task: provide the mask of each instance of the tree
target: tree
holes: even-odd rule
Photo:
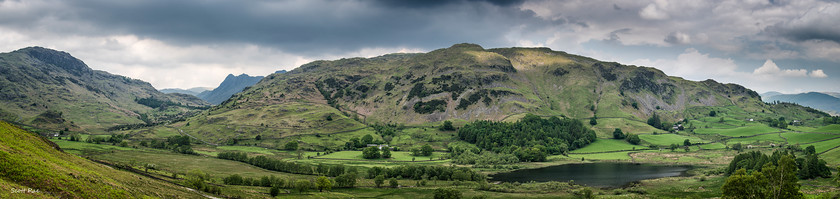
[[[716,111],[713,110],[709,112],[708,116],[713,117],[715,117],[717,115]]]
[[[809,155],[816,154],[815,147],[813,145],[809,145],[809,146],[805,148],[805,155]]]
[[[336,183],[338,187],[346,187],[351,188],[349,187],[354,187],[357,179],[356,173],[344,173],[346,174],[339,175],[339,176],[335,178]]]
[[[626,140],[630,143],[634,145],[638,145],[641,141],[641,140],[638,135],[633,134],[629,134],[626,138]]]
[[[270,187],[272,186],[272,182],[270,178],[267,176],[262,176],[259,182],[260,186],[265,187]]]
[[[382,158],[390,158],[391,156],[391,152],[389,148],[390,147],[383,147],[381,155]]]
[[[589,120],[590,125],[595,126],[593,125],[597,125],[597,121],[596,116],[592,116],[594,117],[590,118],[590,122]]]
[[[732,145],[731,149],[736,151],[740,151],[738,152],[742,151],[743,148],[741,143],[736,143]]]
[[[372,147],[368,147],[363,150],[363,158],[368,159],[376,159],[380,157],[380,153],[378,147],[374,146],[370,146]]]
[[[677,149],[678,148],[680,147],[676,144],[672,143],[669,147],[670,150],[673,151]]]
[[[458,199],[462,198],[460,191],[450,188],[439,188],[435,190],[434,195],[434,199]]]
[[[654,127],[661,130],[662,126],[661,120],[658,115],[654,113],[647,121],[647,124]]]
[[[750,175],[747,174],[745,169],[739,169],[732,175],[726,179],[725,184],[721,188],[723,194],[722,198],[744,199],[751,198],[767,198],[765,187],[767,182],[763,180],[763,175],[759,172],[754,172]]]
[[[724,117],[720,117],[720,118],[718,122],[720,123],[724,123],[725,121]]]
[[[451,121],[444,121],[443,125],[440,128],[441,131],[454,131],[455,129]]]
[[[284,149],[289,151],[293,151],[298,149],[298,142],[296,141],[290,141],[285,144]]]
[[[317,178],[316,182],[316,186],[319,190],[319,192],[322,192],[324,190],[330,191],[333,185],[331,180],[328,178],[324,176],[321,176]]]
[[[389,183],[390,186],[394,188],[397,188],[399,186],[398,182],[396,178],[390,178]]]
[[[204,181],[209,178],[203,171],[199,170],[192,170],[188,172],[185,182],[188,186],[198,190],[201,190],[205,188],[206,184]]]
[[[614,139],[624,139],[625,137],[625,135],[620,128],[616,128],[613,133]]]
[[[796,177],[796,171],[797,167],[792,155],[778,151],[769,157],[759,152],[752,152],[738,155],[732,161],[726,173],[730,174],[733,168],[741,167],[729,176],[721,189],[723,192],[723,198],[803,198],[802,193],[798,190],[800,186]],[[749,174],[746,173],[751,170]]]
[[[691,146],[691,143],[689,139],[685,139],[683,143],[684,146]]]
[[[278,195],[279,195],[280,189],[278,186],[273,186],[272,188],[271,186],[270,192],[270,196],[275,197]]]
[[[308,191],[311,185],[311,183],[309,180],[301,179],[297,179],[295,183],[295,190],[301,193]]]
[[[381,187],[381,186],[384,182],[385,178],[384,175],[377,175],[374,179],[375,186],[377,187]]]
[[[373,142],[373,137],[369,134],[366,135],[361,138],[361,141],[363,145],[374,143]]]
[[[435,150],[428,144],[421,146],[421,155],[424,156],[431,156]]]
[[[241,185],[243,180],[243,178],[237,174],[234,174],[224,178],[223,181],[224,184],[233,185]]]
[[[255,138],[255,140],[259,140],[258,141],[262,139],[262,136],[261,135],[257,135]]]
[[[838,166],[837,169],[838,171],[836,175],[835,176],[835,180],[839,185],[840,183],[840,166]]]
[[[783,155],[777,162],[777,167],[770,164],[765,165],[762,169],[762,173],[765,173],[769,187],[767,196],[770,198],[783,198],[788,199],[799,198],[803,198],[803,194],[799,190],[800,186],[796,177],[796,171],[797,167],[795,162],[790,155]]]

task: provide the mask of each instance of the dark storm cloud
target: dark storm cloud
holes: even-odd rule
[[[547,20],[536,17],[533,12],[521,10],[515,6],[521,1],[313,1],[227,1],[180,1],[158,0],[128,1],[96,0],[80,0],[82,1],[50,2],[57,4],[35,12],[25,12],[32,15],[8,21],[23,27],[35,25],[43,29],[63,28],[60,32],[90,35],[101,34],[129,34],[157,39],[170,43],[181,45],[224,43],[249,43],[302,54],[342,53],[372,47],[406,47],[431,49],[449,46],[454,43],[471,42],[489,46],[500,46],[511,45],[504,37],[512,28],[541,28],[563,24],[564,20]],[[433,5],[435,9],[423,9]]]
[[[765,30],[766,33],[786,38],[792,41],[803,41],[818,40],[833,41],[840,44],[840,20],[836,20],[840,17],[840,7],[836,4],[832,4],[824,7],[810,9],[800,16],[796,18],[769,26]]]
[[[441,6],[455,3],[472,2],[484,2],[500,6],[508,6],[521,4],[525,0],[377,0],[376,2],[383,5],[396,7],[413,8],[424,8]]]

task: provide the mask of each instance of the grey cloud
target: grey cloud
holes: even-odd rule
[[[496,5],[501,6],[508,6],[520,4],[525,0],[377,0],[377,3],[382,5],[394,7],[413,8],[425,8],[442,6],[455,3],[472,2],[485,2]]]
[[[664,41],[671,44],[686,44],[690,43],[690,36],[687,34],[679,32],[671,32],[665,37]]]
[[[366,48],[387,47],[406,47],[431,49],[449,46],[454,43],[471,42],[489,46],[506,46],[512,44],[506,40],[505,35],[515,28],[525,27],[524,31],[565,24],[564,20],[549,20],[536,17],[533,12],[515,7],[522,1],[394,1],[400,3],[382,3],[391,1],[266,1],[179,1],[157,0],[129,1],[94,0],[82,0],[62,2],[47,2],[53,6],[40,8],[37,12],[24,12],[18,19],[0,20],[0,26],[15,26],[19,29],[30,29],[34,25],[40,31],[46,30],[63,34],[103,35],[114,34],[130,34],[152,38],[179,45],[226,43],[249,43],[307,55],[338,54]],[[424,9],[433,5],[436,9]],[[12,14],[0,14],[1,18]]]
[[[609,33],[608,38],[604,41],[619,43],[619,44],[621,43],[621,39],[619,35],[620,34],[624,34],[631,33],[629,32],[633,29],[628,28],[625,28],[621,29],[615,30]]]
[[[836,4],[830,4],[828,6],[810,9],[802,15],[796,18],[781,22],[771,26],[768,26],[765,30],[766,33],[783,37],[792,41],[798,41],[796,42],[815,40],[825,40],[840,43],[840,15],[840,5]]]

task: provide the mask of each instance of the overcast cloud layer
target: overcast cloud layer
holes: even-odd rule
[[[217,85],[228,74],[266,75],[280,69],[290,70],[312,60],[348,57],[368,57],[397,52],[424,52],[465,42],[479,44],[485,47],[541,46],[609,61],[657,67],[668,74],[694,80],[710,79],[741,84],[760,92],[840,91],[840,19],[840,3],[833,1],[806,0],[800,1],[725,0],[703,1],[602,1],[596,0],[544,1],[488,1],[472,0],[450,1],[349,1],[327,0],[271,1],[138,0],[133,1],[91,0],[62,1],[42,0],[0,0],[0,51],[6,52],[29,46],[42,46],[68,52],[84,61],[93,68],[148,81],[158,88],[186,88]]]

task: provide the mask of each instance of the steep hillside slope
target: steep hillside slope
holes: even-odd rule
[[[513,48],[485,49],[475,44],[456,44],[451,47],[419,54],[392,54],[371,58],[351,58],[332,61],[314,61],[282,75],[273,74],[206,113],[188,120],[193,125],[185,129],[197,131],[199,135],[218,138],[235,136],[248,137],[261,133],[265,137],[280,137],[308,132],[325,133],[351,130],[365,125],[359,123],[389,123],[413,125],[426,125],[445,120],[467,121],[482,120],[515,120],[529,113],[547,116],[552,115],[582,119],[596,116],[600,118],[624,118],[637,121],[644,121],[655,112],[668,121],[683,120],[685,111],[691,107],[716,106],[733,106],[748,112],[773,113],[769,105],[762,102],[756,92],[734,84],[722,84],[712,80],[697,82],[669,76],[654,68],[631,66],[601,61],[544,48]],[[811,114],[804,111],[796,111],[805,115]]]
[[[144,198],[148,197],[169,198],[201,198],[200,194],[188,190],[182,187],[140,176],[101,165],[92,162],[67,153],[61,152],[57,145],[43,138],[5,122],[0,121],[0,174],[0,198]]]
[[[251,86],[263,79],[263,76],[250,76],[246,74],[242,74],[238,76],[234,76],[233,74],[229,74],[219,86],[212,90],[202,92],[196,95],[198,97],[215,105],[219,104],[230,98],[230,96],[239,92],[246,88]]]
[[[0,53],[0,111],[8,120],[38,127],[53,129],[90,130],[99,131],[115,125],[141,123],[145,122],[152,123],[185,115],[209,104],[193,96],[181,94],[165,94],[158,91],[146,82],[91,69],[81,61],[64,52],[38,47],[30,47],[7,53]]]
[[[794,103],[810,107],[834,114],[840,113],[840,98],[835,97],[824,93],[814,92],[807,92],[809,93],[789,94],[779,94],[775,95],[763,96],[763,100],[766,102],[774,102],[774,101]]]

